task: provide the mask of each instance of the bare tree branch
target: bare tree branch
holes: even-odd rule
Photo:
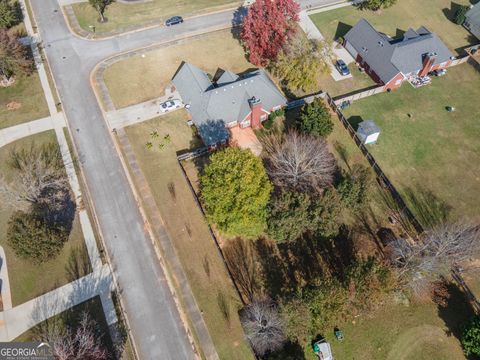
[[[279,186],[283,186],[297,190],[321,189],[330,185],[333,181],[334,173],[336,169],[336,163],[333,155],[329,152],[327,142],[322,138],[304,134],[300,134],[293,130],[288,132],[285,136],[272,135],[265,138],[264,146],[267,156],[267,171],[275,184]]]
[[[262,356],[268,352],[277,350],[281,348],[285,340],[282,323],[276,307],[273,302],[267,299],[262,300],[255,300],[249,305],[245,309],[241,317],[242,324],[244,328],[247,337],[250,341],[254,350],[258,355]]]

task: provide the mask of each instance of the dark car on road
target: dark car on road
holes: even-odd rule
[[[165,21],[165,25],[168,26],[174,25],[178,24],[183,23],[183,18],[180,16],[173,16]]]
[[[350,74],[349,68],[343,60],[340,59],[336,61],[335,66],[339,72],[342,76],[346,76]]]

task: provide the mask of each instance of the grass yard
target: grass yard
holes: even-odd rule
[[[202,215],[196,204],[176,159],[176,152],[198,146],[199,140],[193,137],[191,130],[186,123],[187,115],[184,110],[179,110],[153,120],[126,128],[126,131],[142,170],[154,195],[156,203],[175,246],[198,304],[202,312],[219,355],[221,359],[251,359],[252,355],[244,337],[237,313],[241,304],[236,294]],[[159,149],[159,145],[168,133],[172,141],[166,144],[163,149]],[[158,136],[155,140],[149,135],[154,131],[158,131]],[[153,146],[150,150],[144,145],[151,141]]]
[[[449,0],[429,0],[425,1],[411,0],[404,0],[396,3],[392,8],[384,9],[377,13],[369,11],[361,11],[352,6],[348,6],[329,11],[318,13],[310,16],[312,20],[326,38],[328,40],[333,40],[345,35],[351,27],[355,25],[357,21],[363,17],[370,21],[376,29],[393,37],[402,34],[409,28],[416,29],[423,25],[440,37],[451,50],[454,50],[476,42],[475,38],[463,27],[455,24],[451,20],[454,16],[455,12],[459,5],[468,5],[472,2],[469,0],[458,0],[453,3]]]
[[[46,332],[47,329],[52,329],[58,327],[61,329],[67,326],[71,329],[77,329],[85,311],[91,319],[95,320],[97,326],[96,330],[102,335],[102,341],[104,345],[108,350],[109,359],[113,359],[114,349],[110,335],[108,325],[106,321],[101,302],[100,297],[98,296],[77,305],[70,309],[59,314],[40,323],[27,331],[15,339],[16,342],[21,342],[38,341],[39,337]]]
[[[31,75],[18,77],[16,81],[12,86],[5,88],[0,88],[0,129],[45,117],[49,115],[47,104],[39,78],[38,73],[36,71]]]
[[[365,73],[361,73],[358,68],[355,64],[350,64],[349,68],[352,75],[352,78],[345,79],[340,81],[335,81],[330,74],[321,74],[318,81],[319,83],[319,87],[322,91],[327,92],[333,97],[341,95],[350,93],[358,90],[368,88],[377,84]]]
[[[343,342],[336,341],[334,334],[325,334],[331,344],[334,356],[339,359],[372,360],[458,360],[465,359],[458,337],[460,336],[462,327],[473,314],[463,293],[455,287],[451,287],[451,296],[446,307],[439,307],[433,303],[402,305],[389,302],[368,317],[359,317],[353,322],[338,324],[339,328],[344,332],[345,338]]]
[[[100,17],[96,11],[88,2],[73,4],[73,8],[78,21],[81,27],[85,30],[91,32],[90,26],[95,26],[95,33],[102,33],[126,31],[144,25],[150,25],[163,24],[166,19],[174,15],[179,15],[186,17],[202,13],[229,8],[241,5],[243,1],[233,0],[151,0],[149,1],[142,1],[136,4],[114,3],[108,7],[105,14],[108,19],[107,23],[100,23],[96,20]]]
[[[138,103],[154,98],[162,96],[165,89],[183,61],[189,62],[207,72],[213,75],[219,67],[239,73],[254,67],[246,60],[243,48],[227,29],[196,38],[192,40],[187,40],[151,51],[145,53],[145,57],[138,55],[116,63],[105,69],[104,78],[115,107],[119,108]]]
[[[480,97],[480,75],[469,63],[450,68],[447,76],[434,79],[431,85],[416,89],[406,83],[398,90],[391,93],[379,94],[354,102],[351,107],[345,110],[345,115],[354,127],[362,120],[373,119],[379,126],[382,132],[377,144],[369,147],[373,155],[423,224],[427,226],[435,221],[448,215],[454,219],[463,217],[479,220],[480,204],[478,196],[480,192],[480,141],[480,124],[478,120],[479,111],[477,101]],[[457,109],[454,113],[448,113],[444,107],[451,105]]]
[[[6,242],[6,233],[8,220],[15,209],[1,205],[0,210],[0,244],[5,250],[10,282],[13,307],[67,283],[90,272],[91,270],[80,224],[77,215],[75,218],[69,240],[65,244],[61,252],[56,258],[38,265],[22,258],[18,258]],[[5,146],[0,149],[0,173],[8,179],[11,175],[10,171],[6,165],[10,151],[14,148],[28,148],[33,142],[37,145],[56,141],[54,131],[49,131],[28,137]],[[76,264],[80,264],[79,271],[75,270]]]

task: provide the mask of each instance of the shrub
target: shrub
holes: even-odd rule
[[[329,109],[322,99],[316,98],[311,104],[307,104],[303,107],[299,118],[299,122],[298,126],[299,130],[303,133],[324,137],[327,137],[333,130],[334,125],[332,121],[331,116]]]
[[[13,249],[17,256],[31,260],[36,263],[40,263],[51,259],[58,255],[64,244],[68,239],[68,235],[62,227],[56,225],[48,224],[44,221],[33,214],[17,211],[12,216],[8,223],[7,236],[8,243]]]
[[[457,10],[455,14],[454,21],[457,24],[462,26],[465,21],[465,15],[469,8],[468,6],[460,6]]]
[[[248,150],[244,150],[234,147],[230,147],[215,153],[210,158],[210,164],[205,167],[204,173],[200,180],[201,190],[201,197],[205,205],[208,220],[217,225],[219,229],[228,235],[238,236],[253,237],[260,235],[265,230],[267,214],[267,207],[272,187],[261,160],[255,156]]]
[[[21,10],[17,1],[5,0],[0,0],[0,28],[10,28],[20,23],[22,18]]]
[[[476,316],[469,322],[465,328],[462,336],[461,341],[464,351],[467,356],[474,354],[475,355],[480,356],[480,317]]]
[[[355,211],[363,207],[367,197],[372,180],[370,170],[364,166],[356,163],[352,168],[351,173],[344,176],[337,187],[338,192],[345,206]]]

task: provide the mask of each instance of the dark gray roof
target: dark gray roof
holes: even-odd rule
[[[480,24],[480,2],[478,2],[478,3],[468,10],[466,14],[466,18],[471,22],[475,22],[476,24]]]
[[[364,60],[368,63],[370,67],[380,78],[385,84],[400,72],[407,74],[422,69],[423,56],[427,53],[437,53],[435,64],[442,63],[450,59],[453,55],[436,34],[430,32],[423,26],[416,31],[409,28],[402,38],[396,39],[390,38],[384,34],[380,33],[365,19],[361,19],[345,36],[346,41],[351,44]]]
[[[221,83],[212,84],[205,73],[193,65],[185,63],[176,74],[172,81],[182,97],[184,103],[189,105],[188,110],[204,141],[207,146],[224,140],[223,136],[228,136],[228,132],[215,131],[204,138],[202,130],[207,133],[206,128],[213,123],[221,123],[225,125],[233,125],[244,119],[250,112],[249,99],[255,97],[260,100],[264,109],[268,111],[277,106],[282,106],[286,105],[287,100],[265,72],[261,70],[257,70],[240,77],[230,72],[222,74],[219,80],[225,75],[229,81]],[[235,79],[232,83],[230,79]],[[217,134],[220,138],[216,138]]]
[[[234,82],[240,77],[230,71],[227,70],[223,72],[223,73],[217,81],[216,80],[217,85],[222,85]]]

